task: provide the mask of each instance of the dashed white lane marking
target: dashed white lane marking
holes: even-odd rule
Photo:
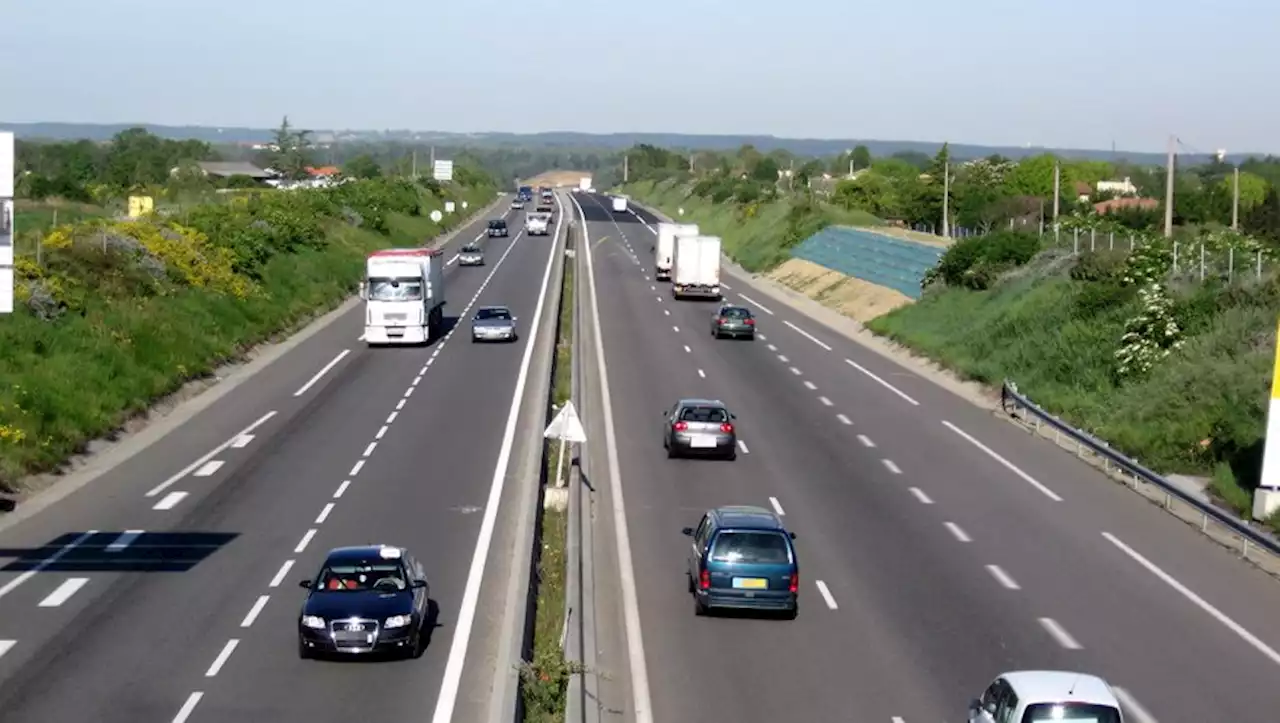
[[[365,460],[361,459],[363,460],[358,460],[350,471],[348,476],[353,477],[359,474],[365,463]]]
[[[1069,650],[1079,650],[1083,648],[1058,622],[1051,618],[1043,617],[1038,619],[1039,623],[1052,638],[1062,647]]]
[[[661,296],[657,296],[656,299],[658,302],[662,302],[662,300],[663,300]]]
[[[153,506],[153,510],[171,510],[181,502],[184,498],[188,496],[188,492],[171,492],[159,501]]]
[[[959,542],[968,543],[972,541],[972,539],[958,524],[948,521],[943,524]]]
[[[230,639],[218,655],[205,673],[205,677],[211,678],[217,675],[235,650],[239,643],[239,639]]]
[[[865,435],[860,434],[856,436],[860,443],[869,448],[874,448],[876,445],[870,438]]]
[[[663,313],[664,311],[664,315],[670,316],[670,310],[664,308]]]
[[[816,580],[815,583],[825,603],[830,610],[834,610],[838,609],[838,605],[836,601],[824,581],[820,580]]]
[[[825,396],[819,396],[818,399],[823,405],[828,407],[833,406],[833,402]]]
[[[732,290],[732,288],[729,284],[721,283],[721,287],[726,290]]]
[[[1017,590],[1021,589],[1019,585],[1010,575],[997,565],[989,564],[985,566],[988,571],[997,582],[1007,589],[1012,590]]]
[[[769,497],[770,502],[776,513],[781,516],[785,516],[785,512],[779,501],[776,497]]]
[[[128,530],[123,532],[112,542],[104,549],[108,553],[116,553],[121,552],[140,537],[146,531],[142,530]]]
[[[905,723],[905,719],[901,717],[897,716],[893,716],[891,719],[891,723]]]
[[[934,503],[932,499],[922,490],[917,487],[912,487],[908,489],[914,497],[915,496],[922,504],[930,505]]]
[[[204,693],[199,691],[195,691],[189,696],[173,719],[171,723],[186,723],[200,701],[203,697]]]
[[[1131,718],[1138,723],[1158,723],[1154,716],[1142,706],[1132,694],[1127,689],[1117,686],[1112,686],[1112,690],[1115,696],[1129,715],[1127,717]]]
[[[424,375],[420,374],[416,376],[411,383],[411,386],[417,386],[421,381]]]
[[[902,470],[890,459],[883,459],[882,463],[885,467],[889,471],[894,474],[902,474]]]
[[[747,446],[743,440],[738,440],[737,445],[741,451],[745,454],[751,453]]]
[[[387,426],[393,423],[398,416],[399,411],[393,411],[388,417],[386,421]]]
[[[1147,570],[1232,632],[1273,662],[1280,666],[1280,653],[1271,647],[1234,620],[1206,601],[1162,569],[1120,540],[1115,535],[1103,531],[1102,536]]]
[[[301,554],[306,548],[317,532],[317,529],[311,528],[305,533],[294,550],[295,554]]]
[[[294,559],[289,559],[284,562],[269,584],[270,588],[278,587],[283,581],[288,574],[295,563]]]
[[[234,449],[241,449],[249,445],[254,440],[254,435],[250,434],[243,434],[234,439],[230,447]]]
[[[224,463],[218,460],[211,460],[195,470],[192,474],[197,477],[206,477],[211,476],[217,472],[222,467]]]
[[[651,290],[655,290],[656,292],[656,285],[651,284]],[[647,278],[646,276],[646,280],[648,280]]]
[[[698,375],[702,378],[706,378],[706,374],[705,374],[704,370],[700,369],[697,370]]]
[[[942,420],[942,424],[966,440],[993,459],[1033,486],[1053,501],[1062,501],[1061,497],[1046,486],[991,449],[980,441],[947,420]]]
[[[276,415],[278,413],[274,410],[267,413],[232,437],[176,473],[146,493],[145,497],[155,497],[186,476],[231,446],[239,439],[249,434]]]
[[[853,423],[847,416],[842,413],[836,415],[838,420],[844,424],[851,426]]]
[[[263,610],[270,599],[270,595],[260,595],[241,622],[241,628],[247,628],[251,627]]]
[[[330,502],[325,505],[317,517],[314,523],[318,525],[324,523],[335,507],[335,503]]]
[[[680,330],[678,326],[673,326],[672,328],[674,332],[679,333]]]
[[[397,403],[396,407],[396,411],[401,411],[407,402],[407,400],[402,398]]]
[[[684,351],[687,353],[691,353],[691,348],[687,345],[683,345]]]
[[[17,640],[0,640],[0,659],[6,654],[17,644]]]
[[[405,392],[403,396],[407,399],[407,398],[411,397],[416,387],[410,386]]]
[[[98,530],[91,530],[83,533],[29,570],[24,572],[0,588],[0,598],[5,596],[40,572],[52,566],[60,559],[94,535],[98,534]]]
[[[89,582],[89,578],[71,578],[64,581],[39,603],[38,606],[43,608],[52,607],[59,607],[69,600],[72,596]]]
[[[743,294],[739,293],[738,296],[757,307],[761,310],[770,315],[774,315],[774,312],[757,301]]]
[[[767,348],[772,352],[776,352],[779,350],[778,349],[775,345],[770,343],[771,344],[767,344]]]
[[[777,355],[778,360],[782,362],[783,363],[789,363],[789,358],[784,355],[778,354],[780,355]]]
[[[914,406],[919,406],[919,402],[908,395],[869,370],[855,362],[846,358],[845,362],[903,399]]]
[[[767,340],[767,337],[763,334],[758,333],[757,336],[758,336],[760,340],[765,341]]]
[[[795,375],[801,375],[802,373],[799,369],[793,366],[788,369]]]
[[[812,381],[806,380],[803,383],[805,387],[812,391],[816,390],[816,385]]]
[[[301,387],[292,395],[295,397],[300,397],[310,389],[326,374],[351,353],[351,349],[344,349],[314,375]]]
[[[375,440],[381,440],[385,435],[389,428],[387,425],[383,425],[375,435]]]
[[[790,328],[827,351],[831,351],[832,347],[823,342],[808,332],[802,329],[789,321],[785,320],[782,322]]]
[[[344,480],[339,486],[335,492],[333,496],[334,499],[338,499],[342,497],[342,496],[350,485],[352,480]]]
[[[362,457],[367,458],[371,456],[376,449],[378,442],[374,441],[369,444],[366,448],[362,454]]]

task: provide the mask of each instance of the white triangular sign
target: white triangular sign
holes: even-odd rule
[[[548,426],[544,433],[544,437],[550,439],[560,439],[572,443],[584,443],[586,439],[585,432],[574,407],[572,401],[567,401]]]

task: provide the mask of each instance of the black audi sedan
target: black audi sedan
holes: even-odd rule
[[[354,654],[389,653],[409,658],[421,656],[430,607],[428,580],[421,564],[404,548],[386,545],[335,548],[329,552],[316,579],[301,580],[300,585],[310,591],[302,607],[299,622],[299,656],[305,659],[327,654]]]

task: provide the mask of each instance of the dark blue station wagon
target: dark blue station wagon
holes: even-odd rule
[[[744,609],[780,612],[788,619],[794,619],[798,611],[799,572],[797,555],[793,542],[795,535],[787,531],[777,515],[766,509],[754,506],[724,506],[705,512],[697,528],[684,528],[683,533],[692,538],[687,567],[689,587],[695,598],[695,613],[703,616],[713,609]]]

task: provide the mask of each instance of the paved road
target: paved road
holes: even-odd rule
[[[755,342],[715,341],[709,332],[712,304],[674,301],[650,270],[654,218],[649,213],[614,215],[601,197],[575,194],[584,206],[596,285],[651,696],[654,721],[696,720],[710,706],[726,721],[961,721],[965,704],[999,672],[1017,668],[1065,668],[1098,672],[1123,691],[1133,720],[1271,722],[1280,706],[1280,644],[1280,585],[1075,460],[774,300],[732,273],[724,277],[728,300],[755,306],[761,335]],[[797,621],[695,618],[681,567],[687,540],[678,533],[706,508],[731,502],[773,506],[798,534],[804,585]],[[673,399],[690,395],[719,397],[735,408],[744,445],[736,462],[668,461],[660,448],[660,413]]]
[[[40,515],[0,534],[0,547],[14,560],[0,572],[0,705],[5,722],[61,723],[91,718],[103,722],[366,719],[372,712],[387,720],[427,719],[435,707],[477,536],[542,282],[553,242],[513,233],[523,225],[518,211],[510,217],[512,238],[486,240],[486,267],[446,270],[447,316],[465,315],[474,305],[509,304],[525,325],[519,344],[472,345],[466,327],[427,348],[366,349],[360,341],[364,310],[358,307],[291,351],[157,444]],[[429,647],[420,660],[366,665],[300,661],[296,653],[297,581],[313,575],[326,550],[336,546],[378,542],[407,545],[426,563],[439,613]],[[446,258],[484,231],[482,218],[446,246]],[[460,705],[457,721],[476,714]]]

